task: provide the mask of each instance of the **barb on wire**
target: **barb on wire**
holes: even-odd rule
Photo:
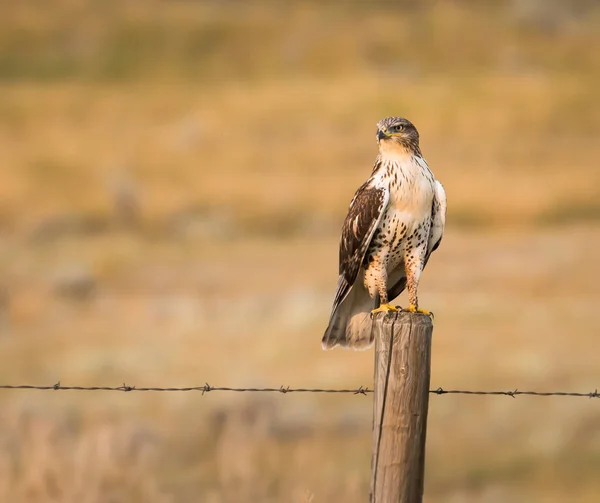
[[[107,386],[64,386],[60,381],[52,385],[0,385],[0,389],[11,390],[94,391],[149,392],[188,392],[197,391],[203,395],[209,392],[242,392],[279,393],[283,394],[294,393],[316,393],[366,395],[372,393],[373,390],[363,386],[353,389],[300,388],[293,388],[284,385],[274,388],[252,388],[216,387],[206,383],[202,386],[180,387],[143,387],[131,386],[124,383],[120,386],[115,387]],[[597,389],[591,392],[540,391],[522,391],[517,389],[505,391],[501,390],[491,390],[485,391],[453,389],[440,388],[430,390],[430,394],[441,395],[451,394],[470,395],[487,395],[506,396],[514,398],[521,395],[538,396],[561,396],[595,398],[600,398],[600,394]]]

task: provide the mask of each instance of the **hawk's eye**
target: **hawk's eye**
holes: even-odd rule
[[[404,126],[402,125],[397,125],[396,127],[395,125],[395,130],[399,132],[403,130],[404,128]]]

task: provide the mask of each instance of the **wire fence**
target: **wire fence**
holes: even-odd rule
[[[91,391],[132,392],[199,392],[203,395],[210,392],[242,392],[275,393],[285,394],[292,393],[350,394],[357,395],[365,395],[373,393],[373,390],[362,386],[352,389],[302,388],[294,388],[287,386],[257,388],[247,387],[243,388],[210,386],[207,382],[203,386],[180,387],[140,387],[123,384],[119,386],[66,386],[58,382],[52,385],[27,385],[23,384],[17,385],[0,385],[0,390],[30,390],[53,391]],[[441,387],[429,390],[429,394],[440,395],[452,394],[457,395],[487,395],[506,396],[514,398],[521,395],[548,397],[552,396],[594,398],[600,398],[600,392],[596,389],[590,392],[544,391],[523,391],[518,389],[510,390],[475,390],[445,389]]]

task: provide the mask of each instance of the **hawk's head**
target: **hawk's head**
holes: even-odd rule
[[[419,147],[419,135],[417,130],[413,124],[407,119],[399,117],[389,117],[382,120],[377,123],[377,140],[381,151],[392,151],[397,149],[410,151],[411,153],[420,154]]]

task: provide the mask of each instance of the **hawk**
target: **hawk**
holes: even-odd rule
[[[329,349],[338,345],[355,349],[366,349],[373,344],[371,313],[382,311],[399,311],[389,302],[407,289],[409,305],[406,311],[427,314],[431,312],[419,308],[417,292],[420,276],[432,253],[440,245],[446,221],[446,195],[442,184],[434,178],[420,150],[418,131],[408,119],[397,117],[389,117],[377,123],[377,140],[379,151],[370,178],[355,192],[343,225],[339,247],[339,277],[328,326],[322,340],[323,349]]]

